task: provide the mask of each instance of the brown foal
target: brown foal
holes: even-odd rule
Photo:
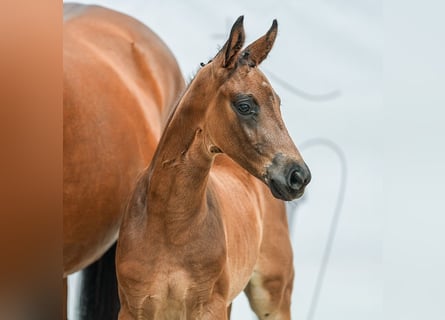
[[[233,26],[228,40],[214,59],[201,68],[183,95],[170,117],[150,166],[140,177],[130,199],[120,230],[116,258],[121,308],[119,319],[227,319],[229,303],[244,289],[254,310],[260,319],[289,319],[293,274],[292,255],[283,200],[299,198],[310,180],[310,172],[288,134],[280,114],[280,100],[258,65],[265,59],[273,45],[277,32],[276,20],[267,33],[242,51],[244,40],[243,18],[239,17]]]

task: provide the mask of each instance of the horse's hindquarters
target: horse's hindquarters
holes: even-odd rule
[[[177,63],[165,44],[149,29],[130,17],[110,10],[94,6],[68,5],[69,13],[64,16],[64,161],[64,271],[65,275],[79,270],[99,258],[116,239],[123,211],[129,194],[139,173],[148,165],[156,147],[162,129],[162,119],[182,91],[184,83]]]

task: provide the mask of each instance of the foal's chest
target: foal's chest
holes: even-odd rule
[[[167,267],[163,270],[158,269],[144,294],[144,299],[142,299],[139,307],[143,314],[143,319],[165,320],[170,319],[190,319],[190,311],[198,304],[205,304],[207,299],[212,295],[212,285],[209,283],[198,283],[192,279],[194,278],[189,271],[176,269],[171,269]]]

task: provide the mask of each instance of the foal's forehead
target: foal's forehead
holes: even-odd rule
[[[265,75],[258,68],[253,68],[249,70],[244,70],[240,72],[237,76],[233,77],[233,88],[236,90],[242,91],[242,93],[248,93],[253,95],[256,99],[264,101],[269,100],[272,102],[280,102],[280,99],[274,90],[272,86]]]

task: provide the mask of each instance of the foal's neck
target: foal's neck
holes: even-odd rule
[[[148,194],[148,202],[149,214],[159,214],[168,220],[181,221],[197,218],[206,211],[206,189],[209,172],[213,162],[214,155],[210,153],[206,145],[205,125],[205,110],[208,103],[205,90],[205,81],[194,80],[181,99],[164,132],[155,155],[152,161]]]

